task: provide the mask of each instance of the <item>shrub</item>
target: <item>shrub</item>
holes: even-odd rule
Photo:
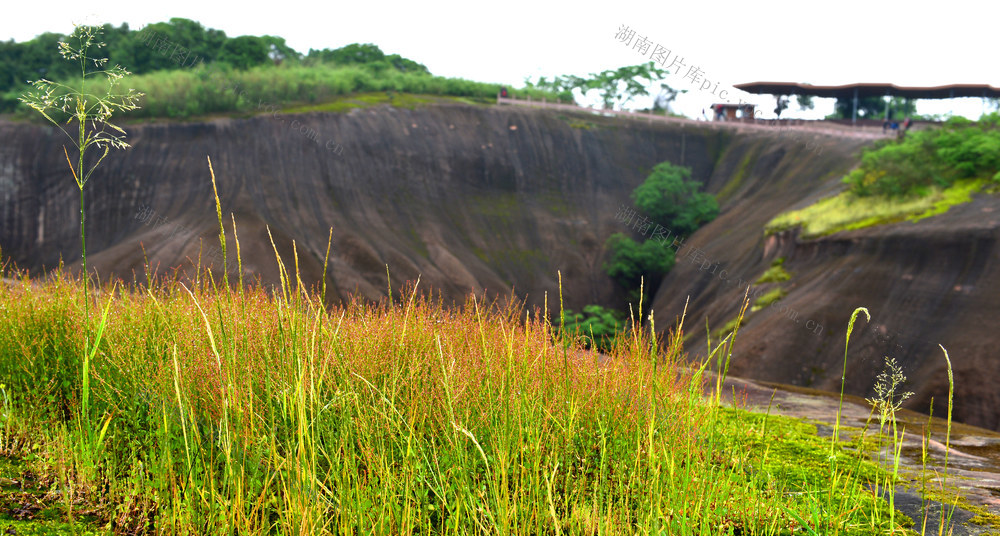
[[[901,141],[878,144],[864,151],[860,166],[848,174],[843,180],[854,194],[861,197],[867,196],[902,197],[926,195],[934,187],[946,188],[963,179],[985,179],[1000,183],[1000,114],[994,113],[975,122],[959,117],[950,119],[940,128],[911,133]]]
[[[628,291],[630,301],[638,301],[640,286],[644,286],[647,293],[655,292],[655,288],[662,277],[671,269],[675,262],[674,251],[652,240],[640,244],[620,233],[614,233],[605,244],[611,252],[610,260],[604,265],[605,272],[617,283]]]
[[[689,180],[692,172],[688,167],[676,166],[668,162],[664,162],[654,167],[653,171],[642,184],[633,191],[631,198],[636,207],[656,222],[667,227],[676,234],[683,236],[690,235],[702,225],[714,219],[719,213],[718,203],[710,194],[699,192],[700,182]]]

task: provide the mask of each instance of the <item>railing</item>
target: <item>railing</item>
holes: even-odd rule
[[[861,126],[849,126],[823,120],[784,119],[750,119],[742,118],[733,120],[709,121],[655,114],[651,111],[640,112],[587,108],[559,102],[549,102],[544,97],[541,101],[529,98],[524,100],[498,96],[497,94],[497,105],[512,105],[545,108],[608,116],[614,116],[645,120],[650,123],[654,121],[663,121],[683,125],[688,124],[711,128],[734,128],[738,130],[762,130],[787,129],[805,133],[814,133],[834,136],[871,139],[879,139],[896,135],[894,131],[884,132],[881,127]]]

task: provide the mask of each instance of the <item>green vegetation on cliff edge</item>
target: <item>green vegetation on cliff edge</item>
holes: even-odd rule
[[[902,221],[916,221],[946,212],[953,206],[969,202],[974,194],[983,190],[994,191],[1000,184],[1000,114],[992,113],[975,122],[960,118],[952,118],[938,128],[910,132],[904,139],[882,142],[864,150],[861,163],[842,180],[849,188],[839,194],[819,201],[810,206],[780,214],[765,225],[765,233],[769,234],[801,226],[801,238],[814,238],[843,231]]]
[[[284,45],[284,39],[272,36],[228,38],[219,30],[205,29],[195,21],[174,18],[168,23],[151,24],[141,31],[131,31],[126,24],[116,28],[108,24],[94,29],[106,44],[102,52],[108,56],[108,65],[128,65],[134,74],[123,80],[123,86],[146,93],[140,108],[126,112],[122,117],[141,118],[189,118],[215,114],[244,113],[273,113],[290,109],[324,105],[359,93],[386,93],[390,105],[408,106],[405,98],[394,98],[396,94],[407,93],[449,98],[466,98],[473,102],[493,102],[502,84],[433,76],[423,65],[395,54],[386,55],[374,44],[354,44],[333,50],[311,50],[308,55],[300,54]],[[23,80],[43,77],[58,82],[73,78],[74,71],[52,57],[58,42],[67,38],[60,34],[45,34],[25,43],[0,42],[0,113],[15,112],[22,117],[31,117],[18,103],[18,98],[28,87]],[[572,96],[537,88],[516,89],[509,84],[509,94],[520,97],[572,100]],[[335,112],[344,109],[332,104]]]

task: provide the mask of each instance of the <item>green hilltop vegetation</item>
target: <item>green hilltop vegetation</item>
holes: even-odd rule
[[[145,94],[139,108],[121,113],[124,117],[183,118],[232,113],[272,113],[280,109],[343,101],[348,105],[330,106],[333,111],[352,108],[349,97],[359,93],[382,92],[388,104],[411,105],[415,102],[394,98],[394,94],[405,93],[452,98],[466,98],[465,102],[492,102],[502,85],[432,75],[424,65],[396,54],[385,54],[374,44],[353,44],[337,49],[310,50],[304,55],[287,46],[283,38],[272,36],[230,36],[187,19],[174,18],[168,22],[151,24],[139,31],[131,30],[126,23],[118,27],[108,24],[101,27],[102,55],[108,58],[107,66],[126,65],[132,74],[125,85]],[[18,103],[18,97],[29,88],[27,81],[43,78],[61,83],[79,75],[78,67],[57,57],[58,43],[68,37],[57,33],[46,33],[24,43],[0,42],[0,113],[18,112],[22,117],[35,117]],[[518,89],[508,86],[512,96],[572,100],[572,94],[531,87]]]
[[[765,225],[765,232],[769,234],[800,226],[802,238],[819,237],[843,231],[902,221],[916,221],[945,212],[953,206],[970,201],[976,192],[995,192],[1000,185],[1000,113],[995,112],[973,121],[960,117],[952,118],[937,127],[910,132],[902,140],[884,140],[864,150],[860,165],[842,179],[848,188],[835,196],[823,199],[808,207],[780,214]]]

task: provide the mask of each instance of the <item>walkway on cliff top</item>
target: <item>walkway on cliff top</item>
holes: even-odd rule
[[[782,132],[808,133],[847,138],[855,138],[876,140],[895,136],[895,131],[884,132],[881,127],[850,126],[821,120],[765,120],[703,121],[686,118],[627,111],[600,110],[568,104],[526,100],[498,97],[497,104],[501,104],[563,110],[594,114],[619,116],[642,120],[675,123],[718,129],[733,129],[739,131]]]

